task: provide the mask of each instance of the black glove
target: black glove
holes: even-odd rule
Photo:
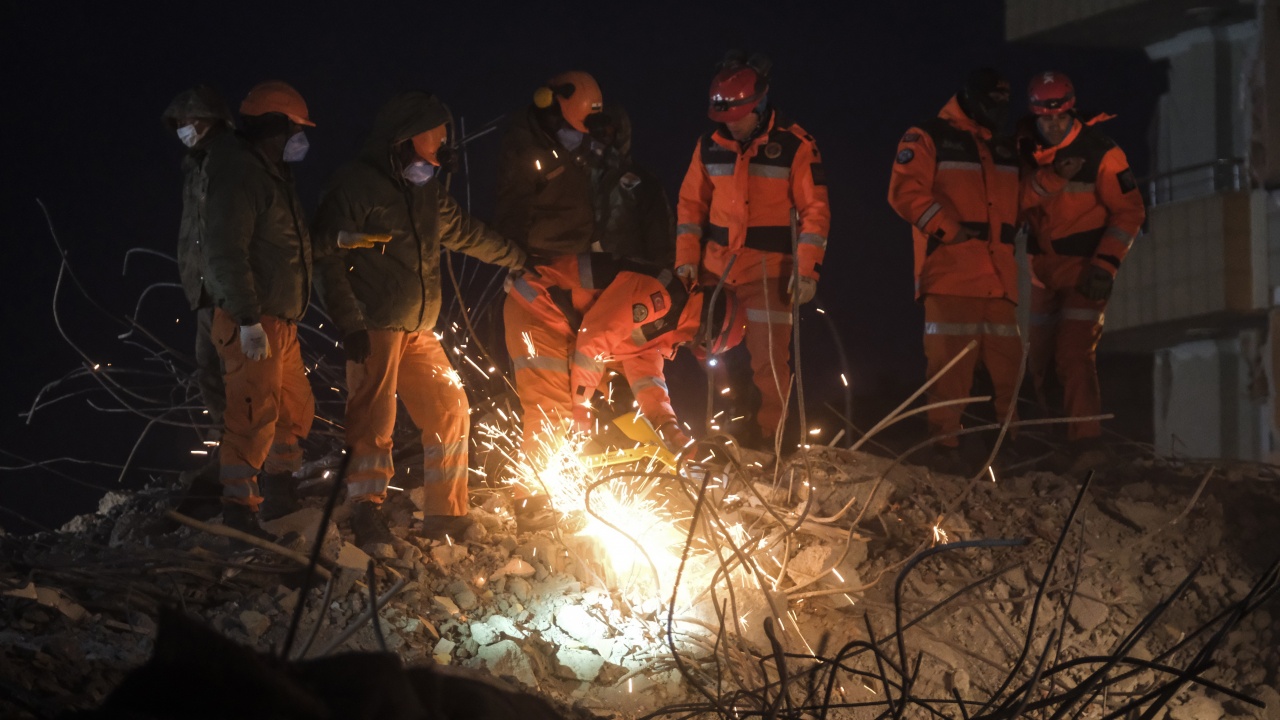
[[[343,346],[348,361],[355,363],[362,363],[371,355],[371,342],[368,330],[363,329],[346,335],[343,340]]]
[[[1099,302],[1108,300],[1113,289],[1114,279],[1110,273],[1104,269],[1095,265],[1090,265],[1083,272],[1076,288],[1084,297],[1094,302]]]

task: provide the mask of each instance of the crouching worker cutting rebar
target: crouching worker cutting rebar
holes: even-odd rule
[[[424,513],[423,535],[431,538],[460,537],[469,524],[467,490],[469,404],[460,379],[433,330],[441,307],[440,245],[507,268],[523,268],[526,253],[461,210],[437,179],[451,118],[448,110],[434,95],[413,90],[395,97],[382,108],[360,156],[337,173],[319,208],[314,229],[318,282],[325,305],[344,334],[348,391],[345,434],[353,455],[347,480],[348,500],[354,504],[351,522],[357,545],[390,544],[393,539],[381,510],[393,473],[392,436],[398,396],[420,430],[424,453],[424,482],[419,505]]]

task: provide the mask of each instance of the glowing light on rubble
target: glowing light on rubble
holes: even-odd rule
[[[996,477],[992,466],[988,466],[988,471],[990,475],[992,483],[996,483]]]
[[[190,453],[194,455],[207,455],[207,451],[205,450],[191,450]]]
[[[216,447],[219,445],[219,441],[211,440],[203,441],[203,444],[208,447]]]
[[[719,394],[726,395],[730,392],[731,388],[729,387],[724,387],[720,392],[721,393]]]
[[[93,370],[96,371],[99,369],[100,365],[95,363],[93,366]]]
[[[816,308],[816,311],[820,314],[825,314],[825,310],[822,308]]]
[[[708,363],[710,367],[716,367],[718,364],[718,360],[714,358],[711,358]]]
[[[540,160],[535,160],[535,166],[536,170],[541,171],[541,165]]]
[[[809,434],[815,436],[820,434],[821,432],[821,428],[815,427],[809,431]]]
[[[837,569],[833,568],[832,567],[831,572],[838,580],[842,583],[846,582],[844,578]]]
[[[932,528],[933,534],[933,539],[935,544],[945,543],[949,541],[947,533],[940,526],[935,524]]]
[[[849,384],[846,375],[842,372],[840,376],[843,385],[848,388]]]

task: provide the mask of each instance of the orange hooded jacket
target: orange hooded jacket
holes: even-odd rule
[[[1019,210],[1043,201],[1062,189],[1066,183],[1048,168],[1021,179],[1019,159],[1012,139],[997,138],[966,115],[954,96],[934,119],[908,130],[900,141],[891,176],[888,199],[897,214],[913,225],[916,298],[930,294],[985,298],[1004,298],[1017,303],[1017,270],[1013,252]],[[971,234],[969,240],[955,242],[962,226]]]

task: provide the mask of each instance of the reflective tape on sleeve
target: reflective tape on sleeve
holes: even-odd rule
[[[1130,246],[1134,240],[1134,236],[1119,228],[1114,226],[1110,226],[1105,230],[1105,235],[1115,238],[1123,242],[1128,246]]]
[[[578,367],[591,372],[603,373],[606,368],[605,363],[599,361],[579,351],[575,351],[573,358],[573,364]]]
[[[937,170],[953,170],[982,171],[982,165],[978,162],[952,161],[943,161],[937,163]]]
[[[817,233],[800,233],[798,240],[799,244],[813,245],[820,249],[825,250],[827,246],[827,238]]]
[[[934,202],[917,220],[915,225],[923,231],[932,218],[940,211],[942,207],[940,203]]]
[[[512,364],[515,371],[526,370],[537,370],[569,374],[569,362],[565,359],[546,356],[531,356],[513,358]]]
[[[665,393],[669,392],[664,378],[653,376],[647,376],[638,379],[630,383],[630,387],[633,392],[637,394],[646,389],[655,387],[659,388]]]
[[[678,224],[676,229],[677,235],[692,235],[696,238],[700,239],[703,233],[703,229],[701,224],[689,223]]]
[[[769,311],[762,309],[747,308],[746,314],[748,322],[761,323],[777,325],[790,325],[792,322],[792,317],[789,312],[777,311]]]
[[[538,291],[529,283],[525,277],[521,276],[516,278],[512,284],[513,288],[522,298],[528,302],[532,302],[537,299]]]
[[[706,171],[708,175],[713,177],[720,176],[732,176],[734,173],[734,163],[711,163],[705,165]]]
[[[347,486],[347,492],[349,497],[354,497],[368,495],[382,495],[386,493],[389,485],[389,478],[375,478],[352,481],[348,479]]]

